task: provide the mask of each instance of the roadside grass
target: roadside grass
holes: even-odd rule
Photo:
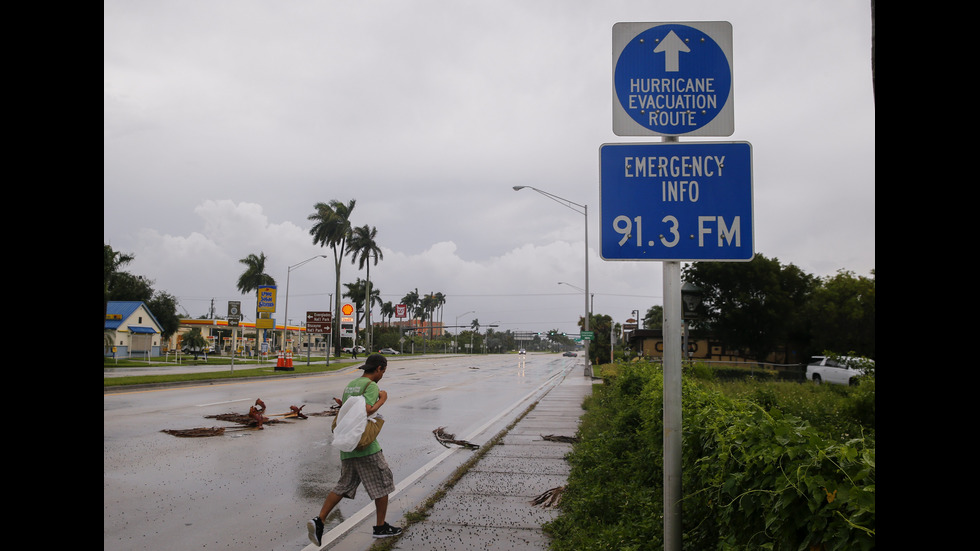
[[[159,375],[137,375],[121,377],[104,377],[104,388],[134,385],[172,383],[193,381],[222,380],[255,377],[283,376],[336,371],[354,365],[361,365],[361,360],[332,360],[328,366],[323,363],[306,365],[305,360],[299,363],[294,359],[292,371],[275,370],[274,364],[266,364],[257,367],[253,364],[235,364],[233,371],[231,367],[230,359],[226,359],[224,363],[192,364],[185,363],[180,365],[228,365],[228,371],[212,371],[197,373],[190,373]],[[149,366],[145,364],[141,366],[124,366],[128,367],[150,367],[174,364],[155,363]],[[114,367],[125,367],[121,365]]]
[[[116,359],[109,357],[104,357],[104,368],[158,367],[180,365],[185,366],[208,365],[231,365],[232,361],[231,357],[227,356],[210,355],[206,357],[202,356],[196,359],[191,355],[183,355],[176,361],[171,357],[158,356],[147,359],[132,358]],[[275,355],[263,360],[252,358],[245,359],[236,357],[234,361],[236,366],[245,366],[249,365],[256,366],[274,364],[277,360]],[[310,356],[310,362],[325,362],[325,356]],[[307,361],[306,356],[293,356],[294,364]],[[341,357],[332,357],[330,361],[342,361]]]
[[[219,380],[263,376],[285,376],[334,371],[354,365],[361,365],[367,355],[362,355],[357,359],[336,356],[330,358],[330,364],[326,365],[324,356],[310,356],[308,365],[306,356],[293,356],[293,371],[275,371],[276,356],[260,363],[253,359],[235,359],[233,371],[230,357],[213,355],[195,360],[189,355],[185,355],[176,363],[163,357],[153,357],[148,360],[126,359],[115,360],[110,357],[104,357],[104,369],[124,368],[188,366],[227,366],[229,371],[213,371],[197,373],[162,375],[137,375],[121,377],[104,377],[104,388],[132,385],[174,383],[192,381]],[[404,353],[394,357],[403,358],[422,355],[420,354]]]

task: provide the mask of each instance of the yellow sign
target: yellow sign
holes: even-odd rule
[[[352,305],[348,303],[342,306],[342,314],[346,316],[349,316],[353,313],[354,309]]]
[[[257,312],[276,312],[276,286],[272,285],[258,287],[257,304]]]
[[[268,312],[260,312],[256,321],[256,329],[275,329],[275,321]]]

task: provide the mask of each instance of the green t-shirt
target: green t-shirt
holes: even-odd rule
[[[380,389],[376,383],[365,377],[361,377],[350,382],[344,390],[341,401],[346,402],[349,397],[354,396],[363,395],[368,406],[374,405],[379,398]],[[377,439],[362,450],[356,450],[349,452],[341,452],[341,459],[367,456],[377,453],[381,451],[381,447]]]

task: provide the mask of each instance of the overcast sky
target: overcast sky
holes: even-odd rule
[[[515,185],[530,185],[589,207],[590,286],[596,311],[619,322],[662,301],[662,263],[599,259],[599,147],[605,143],[657,142],[660,138],[620,137],[612,133],[612,26],[618,22],[728,21],[732,24],[735,133],[727,138],[680,138],[684,141],[744,141],[752,144],[755,252],[823,277],[844,269],[866,276],[875,268],[875,117],[871,63],[870,1],[789,2],[785,0],[708,1],[556,0],[182,1],[104,2],[104,243],[136,257],[127,270],[153,279],[155,288],[174,294],[190,317],[206,314],[212,303],[223,316],[229,300],[255,301],[235,289],[243,256],[264,251],[280,289],[277,321],[282,322],[288,267],[320,254],[331,255],[294,269],[289,276],[289,320],[299,324],[308,310],[326,310],[335,285],[331,251],[312,244],[308,218],[317,202],[356,200],[352,224],[374,226],[385,258],[370,273],[384,300],[396,303],[409,291],[445,293],[444,323],[479,321],[513,330],[574,332],[585,301],[575,287],[584,288],[584,217],[530,190],[512,191]],[[366,274],[345,260],[342,283]]]

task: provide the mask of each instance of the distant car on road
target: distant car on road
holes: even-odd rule
[[[856,368],[852,365],[857,358],[842,357],[838,360],[824,356],[812,356],[806,370],[806,378],[818,384],[824,382],[845,385],[854,385],[864,373],[861,369]]]
[[[343,352],[348,354],[354,352],[356,349],[356,353],[360,354],[365,352],[366,349],[362,346],[359,345],[355,347],[345,347],[343,348]]]
[[[383,348],[379,350],[379,354],[380,353],[384,355],[397,355],[400,353],[399,352],[391,348]]]
[[[564,358],[565,357],[577,357],[577,353],[572,351],[567,351],[563,353]]]
[[[526,354],[526,350],[524,349],[520,349],[519,352],[520,355],[524,355]]]

